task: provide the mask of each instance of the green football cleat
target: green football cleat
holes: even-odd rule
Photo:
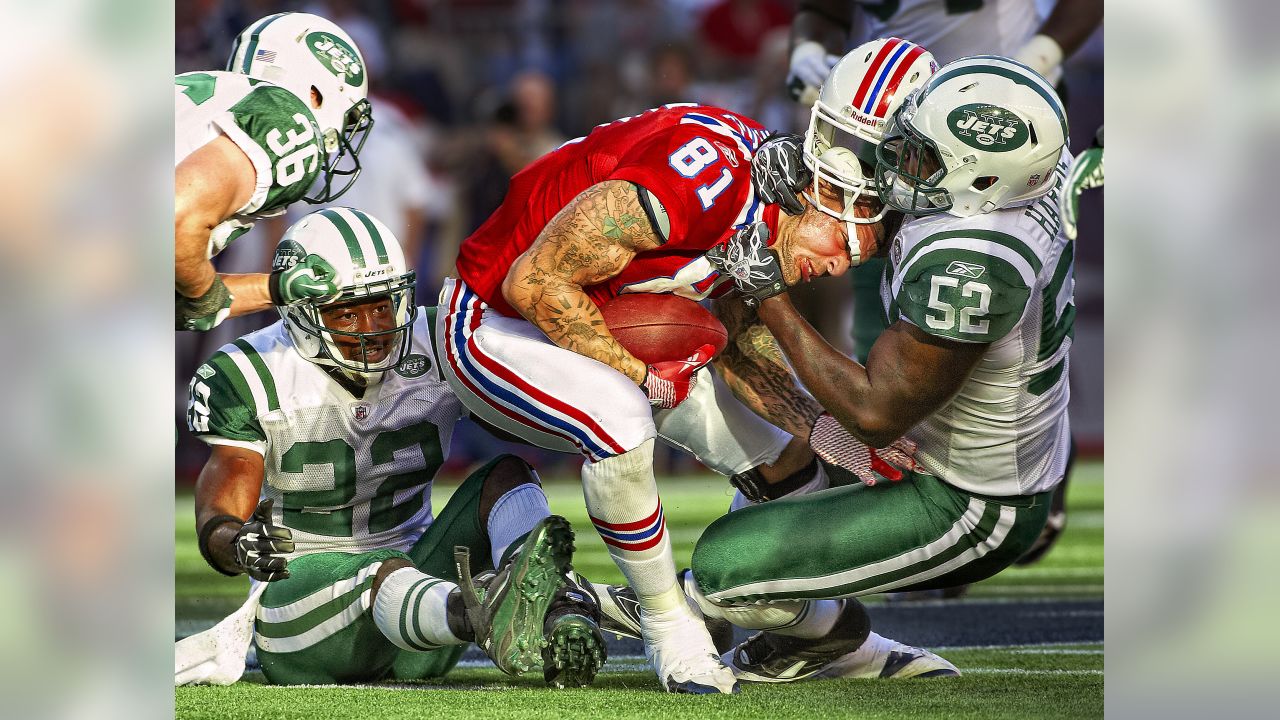
[[[607,659],[607,649],[600,628],[600,609],[591,594],[576,582],[574,573],[570,572],[563,587],[559,589],[545,618],[544,629],[548,644],[543,650],[544,679],[552,688],[583,687],[590,684]]]
[[[475,633],[475,642],[492,660],[499,669],[510,675],[521,675],[542,664],[542,650],[548,643],[544,635],[544,619],[558,593],[566,583],[573,550],[573,533],[567,520],[553,514],[542,520],[529,534],[521,548],[503,568],[480,582],[481,588],[477,588],[470,571],[469,553],[465,547],[455,548],[460,591],[467,617]]]

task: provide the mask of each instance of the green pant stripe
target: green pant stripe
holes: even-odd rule
[[[859,590],[872,586],[881,586],[900,583],[903,579],[908,578],[942,564],[964,553],[987,539],[995,529],[1000,516],[1000,505],[993,503],[987,503],[982,515],[976,527],[969,531],[961,540],[939,552],[932,553],[906,566],[891,572],[863,577],[846,587],[850,591]]]
[[[361,597],[357,596],[352,602],[336,614],[305,631],[297,634],[281,637],[274,637],[263,633],[264,623],[259,622],[255,636],[255,642],[259,648],[274,653],[287,653],[302,650],[318,643],[351,625],[367,612]]]
[[[257,614],[258,619],[266,622],[276,624],[298,619],[341,594],[345,594],[372,577],[380,569],[382,562],[378,561],[361,568],[354,576],[337,581],[299,598],[273,604],[263,603]]]
[[[852,584],[887,573],[910,567],[961,542],[963,537],[978,527],[984,516],[987,503],[972,497],[965,511],[954,523],[947,532],[934,541],[905,553],[874,563],[845,570],[825,576],[772,579],[750,583],[726,589],[709,595],[714,600],[773,594],[776,598],[778,593],[803,592]]]
[[[886,591],[919,583],[945,574],[966,564],[977,560],[1001,546],[1017,520],[1017,509],[1009,506],[993,505],[988,506],[990,510],[996,510],[991,516],[991,525],[981,539],[977,540],[978,534],[973,535],[976,541],[971,546],[950,554],[948,558],[939,558],[940,562],[931,561],[923,565],[913,568],[914,572],[871,587],[863,587],[856,590],[857,594],[862,595]]]
[[[274,638],[284,638],[300,635],[347,609],[354,602],[359,603],[361,595],[371,588],[375,578],[371,575],[351,589],[319,605],[312,610],[295,619],[282,622],[270,622],[260,615],[258,626],[258,634],[263,637]]]

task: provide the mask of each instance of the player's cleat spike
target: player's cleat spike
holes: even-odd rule
[[[640,620],[640,605],[633,590],[627,586],[598,585],[575,573],[571,574],[595,600],[600,612],[600,629],[621,636],[641,639]],[[726,620],[702,616],[695,603],[690,601],[691,610],[702,617],[717,653],[722,653],[733,646],[733,625]],[[677,577],[683,588],[689,577],[687,573],[681,573]]]
[[[916,677],[953,677],[961,674],[954,664],[927,650],[906,645],[871,632],[861,647],[831,663],[817,675],[821,678],[893,678],[900,679]]]
[[[475,633],[475,642],[504,673],[515,675],[524,674],[541,661],[541,651],[547,642],[543,635],[545,615],[558,591],[568,582],[564,574],[570,569],[573,546],[573,534],[568,521],[561,517],[552,515],[545,518],[529,533],[521,548],[500,571],[472,579],[468,549],[456,546],[455,551],[460,590],[467,617]]]
[[[835,624],[825,636],[814,639],[785,636],[770,632],[759,632],[721,657],[740,680],[768,683],[792,682],[810,677],[820,672],[831,663],[852,652],[862,645],[867,636],[867,622],[865,610],[855,600],[847,602]]]
[[[577,583],[571,570],[564,586],[558,590],[544,621],[544,629],[548,644],[542,651],[545,682],[554,687],[582,687],[590,684],[607,659],[607,649],[599,628],[600,612],[593,595]]]
[[[686,604],[661,614],[641,610],[641,624],[644,631],[646,655],[667,692],[688,694],[733,694],[741,691],[732,671],[713,652],[713,645],[705,627]]]

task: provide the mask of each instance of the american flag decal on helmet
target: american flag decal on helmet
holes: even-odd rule
[[[270,63],[274,63],[277,53],[276,51],[263,49],[258,49],[255,54],[255,59],[259,61]]]
[[[873,59],[852,101],[852,105],[860,111],[878,118],[885,118],[890,102],[894,97],[903,78],[914,63],[926,51],[922,46],[897,38],[889,38]]]

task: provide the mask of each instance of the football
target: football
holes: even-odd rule
[[[646,364],[663,361],[682,360],[690,356],[701,346],[711,343],[718,354],[727,343],[727,333],[724,327],[710,312],[694,301],[676,295],[637,293],[618,296],[600,307],[606,325],[621,345]]]

